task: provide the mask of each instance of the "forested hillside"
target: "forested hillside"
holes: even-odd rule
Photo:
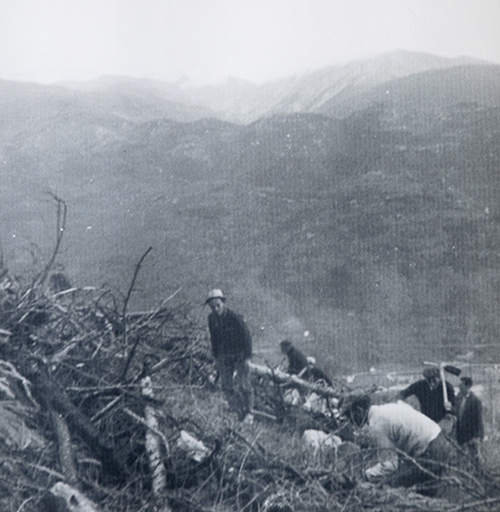
[[[495,361],[499,333],[498,306],[500,114],[499,66],[472,64],[438,69],[434,68],[399,76],[390,75],[344,100],[341,92],[310,112],[270,114],[248,124],[235,124],[209,117],[189,105],[177,102],[174,111],[194,114],[192,122],[179,122],[171,109],[173,98],[153,87],[147,97],[143,90],[108,100],[101,93],[4,82],[0,144],[3,208],[1,235],[4,263],[16,272],[34,271],[50,248],[54,213],[44,194],[50,190],[68,204],[68,221],[60,260],[73,280],[82,285],[108,284],[122,291],[139,255],[153,247],[131,307],[149,310],[180,287],[182,298],[193,303],[198,321],[204,325],[206,312],[200,307],[208,288],[221,286],[236,308],[245,314],[255,336],[257,351],[275,347],[284,336],[306,345],[310,352],[325,354],[325,364],[335,370],[366,368],[388,362],[413,363],[425,357],[450,358],[472,346],[484,361]]]

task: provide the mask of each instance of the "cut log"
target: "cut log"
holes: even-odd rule
[[[144,410],[146,424],[151,428],[146,429],[145,438],[145,444],[152,476],[152,486],[154,494],[160,494],[166,487],[166,469],[163,460],[161,449],[161,438],[151,430],[158,430],[158,423],[155,410],[151,405],[146,405]],[[153,392],[152,383],[150,377],[146,377],[141,380],[142,394],[149,397],[153,396]],[[168,443],[166,447],[168,450]]]
[[[331,387],[315,384],[304,380],[295,375],[286,373],[278,369],[275,369],[265,366],[249,362],[249,366],[250,370],[257,375],[270,377],[275,382],[281,384],[289,384],[292,386],[309,391],[313,391],[322,396],[329,397],[339,398],[341,394],[340,390]]]
[[[58,438],[58,446],[59,458],[62,472],[65,476],[67,482],[73,485],[77,483],[77,472],[74,460],[74,454],[72,449],[69,428],[63,416],[52,409],[51,414],[51,419]]]

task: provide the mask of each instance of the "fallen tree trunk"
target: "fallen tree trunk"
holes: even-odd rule
[[[314,392],[321,396],[328,397],[339,398],[341,394],[340,390],[331,387],[320,385],[303,380],[296,375],[286,373],[278,369],[275,369],[265,366],[249,362],[250,371],[260,376],[266,376],[271,378],[275,382],[283,385],[288,384],[292,386]]]
[[[54,410],[50,410],[52,423],[57,434],[58,442],[58,449],[61,468],[67,482],[72,485],[77,484],[77,473],[73,450],[71,444],[70,432],[67,424],[63,416]]]
[[[75,434],[81,437],[99,460],[100,459],[103,476],[107,481],[117,483],[124,482],[126,472],[117,458],[111,446],[100,438],[99,430],[90,422],[88,417],[81,412],[79,408],[74,405],[66,394],[64,389],[56,382],[47,375],[45,371],[39,369],[31,375],[31,379],[34,386],[33,394],[40,403],[45,405],[45,407],[50,414],[57,413],[61,414],[65,419],[68,427],[71,434]]]
[[[160,437],[155,433],[150,430],[153,429],[158,430],[158,421],[156,418],[156,411],[149,405],[144,406],[144,414],[147,425],[152,428],[146,430],[146,451],[148,455],[150,468],[153,481],[153,492],[158,495],[164,490],[167,485],[167,475],[162,456]],[[149,377],[145,377],[141,382],[142,386],[142,394],[150,397],[153,393],[153,386]],[[164,441],[167,450],[169,444]]]
[[[155,409],[149,405],[145,405],[145,421],[149,428],[145,431],[145,443],[152,475],[152,484],[154,494],[160,494],[166,487],[166,469],[163,463],[160,438],[152,429],[158,431],[158,423]],[[153,392],[152,383],[150,377],[145,377],[141,382],[143,396],[152,396]],[[163,436],[165,447],[168,451],[169,447],[165,437]]]

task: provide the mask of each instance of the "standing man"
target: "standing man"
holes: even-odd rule
[[[252,340],[248,327],[241,316],[226,307],[226,299],[220,289],[213,289],[209,293],[205,303],[210,306],[211,312],[208,317],[208,323],[211,339],[211,345],[221,383],[221,388],[224,393],[231,408],[237,412],[240,421],[244,420],[252,412],[252,390],[248,363],[252,355]]]
[[[433,367],[429,367],[424,369],[423,374],[424,378],[412,384],[400,393],[400,397],[403,401],[408,397],[413,395],[417,397],[420,405],[420,411],[435,422],[438,423],[450,412],[455,401],[455,395],[453,386],[448,382],[446,382],[447,397],[449,403],[444,404],[443,383],[440,376],[439,368]]]
[[[379,450],[379,462],[364,471],[366,479],[371,483],[386,482],[394,486],[411,486],[417,484],[417,490],[421,493],[431,496],[436,494],[439,479],[447,465],[454,460],[456,454],[452,445],[443,434],[439,425],[423,414],[402,401],[380,405],[372,405],[369,395],[349,395],[343,401],[341,407],[341,416],[346,417],[354,426],[363,430]]]
[[[456,403],[456,414],[457,418],[456,431],[457,441],[471,456],[476,464],[479,462],[479,449],[480,443],[484,436],[484,432],[482,416],[482,405],[480,400],[471,390],[473,382],[471,378],[467,377],[462,377],[459,386],[459,392]]]

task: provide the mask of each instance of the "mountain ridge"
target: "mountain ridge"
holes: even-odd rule
[[[256,85],[242,80],[230,79],[224,84],[216,86],[187,87],[182,81],[171,84],[141,79],[126,79],[126,83],[136,92],[141,89],[154,91],[165,100],[177,102],[199,108],[224,120],[241,124],[247,124],[265,116],[277,113],[311,112],[318,111],[323,104],[348,88],[352,95],[357,95],[391,80],[435,69],[441,69],[466,65],[488,65],[477,59],[462,57],[450,59],[423,53],[406,52],[400,50],[374,58],[361,60],[341,65],[327,67],[313,72]],[[111,78],[85,83],[87,90],[95,89],[118,93],[125,81]],[[81,88],[82,84],[65,84],[69,87]]]

